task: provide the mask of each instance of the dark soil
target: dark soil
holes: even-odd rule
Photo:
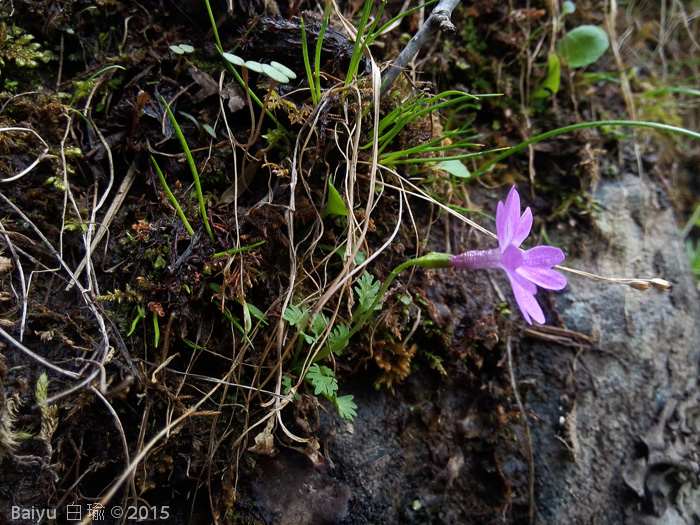
[[[280,62],[297,72],[298,80],[278,87],[251,71],[247,85],[271,110],[265,116],[220,58],[204,2],[12,1],[0,8],[0,523],[61,523],[105,505],[95,522],[344,524],[385,523],[511,523],[688,524],[700,522],[699,301],[680,229],[698,201],[697,142],[622,128],[586,129],[548,139],[502,161],[481,177],[463,181],[427,164],[401,164],[372,178],[370,148],[349,159],[357,125],[360,147],[372,140],[370,59],[362,58],[356,90],[341,87],[354,48],[334,12],[320,52],[324,109],[314,111],[302,52],[301,14],[309,50],[315,50],[323,18],[308,2],[284,4],[237,0],[229,13],[223,2],[211,2],[222,46],[248,60]],[[618,35],[633,27],[625,42],[584,71],[563,70],[561,91],[546,99],[530,98],[544,76],[553,21],[548,2],[480,0],[459,6],[452,17],[457,34],[437,34],[416,59],[416,78],[401,78],[379,105],[382,117],[414,95],[455,89],[474,94],[501,93],[455,112],[436,112],[411,122],[388,147],[387,152],[414,147],[459,127],[471,127],[484,150],[512,146],[545,131],[580,122],[628,117],[631,102],[639,119],[698,129],[694,94],[658,91],[695,77],[697,17],[638,1],[616,19]],[[314,326],[293,329],[287,305],[304,305],[349,328],[361,299],[349,281],[327,294],[353,262],[344,255],[350,224],[367,225],[361,255],[379,254],[366,269],[381,284],[401,262],[428,253],[493,248],[496,243],[435,204],[439,201],[493,231],[496,204],[514,183],[536,219],[530,243],[562,246],[569,266],[605,276],[668,279],[671,291],[647,290],[571,275],[563,293],[539,292],[547,326],[525,325],[503,273],[412,268],[391,284],[379,309],[344,348],[319,360],[339,383],[337,397],[351,395],[358,415],[346,418],[304,379]],[[417,12],[377,40],[371,54],[380,65],[394,57],[423,21]],[[606,23],[604,1],[584,0],[565,26]],[[189,165],[165,104],[173,111],[193,156],[202,187],[202,213]],[[351,217],[325,214],[330,179],[351,209]],[[194,231],[190,233],[169,199],[150,159],[154,158]],[[345,17],[357,24],[363,4],[340,3]],[[401,3],[387,2],[380,23],[401,11]],[[474,157],[464,164],[475,173],[490,157]],[[407,180],[418,187],[413,196],[395,190]],[[620,84],[621,65],[637,73]],[[178,55],[171,46],[184,44],[195,49]],[[344,176],[349,165],[355,170],[352,185]],[[97,238],[87,267],[86,251]]]

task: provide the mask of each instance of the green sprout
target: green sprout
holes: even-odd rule
[[[158,164],[153,156],[151,156],[151,160],[157,174],[159,180],[170,200],[176,210],[178,215],[182,221],[186,229],[190,235],[194,235],[194,231],[191,226],[177,200],[170,189],[160,168]]]
[[[213,243],[215,239],[208,220],[198,171],[188,145],[180,127],[172,111],[164,98],[161,97],[167,112],[176,132],[187,159],[195,184],[196,191],[200,209],[203,221],[208,234]]]

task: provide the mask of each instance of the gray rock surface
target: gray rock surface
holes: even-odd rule
[[[664,409],[685,400],[685,413],[698,413],[698,365],[700,357],[700,307],[684,248],[670,207],[654,203],[664,197],[651,194],[648,186],[635,176],[626,176],[621,181],[603,182],[595,196],[601,207],[594,217],[598,238],[592,238],[584,258],[567,260],[567,265],[609,277],[661,277],[674,283],[669,293],[651,289],[643,293],[626,286],[571,277],[565,293],[555,296],[557,309],[568,329],[594,336],[596,343],[587,349],[561,347],[530,340],[522,343],[520,379],[535,379],[537,387],[526,403],[541,419],[532,425],[537,479],[536,498],[541,523],[590,523],[607,524],[632,523],[698,523],[697,505],[684,504],[682,499],[698,492],[698,433],[691,430],[690,416],[673,413],[662,416],[654,445],[648,445],[650,433]],[[675,464],[652,458],[654,449],[666,449],[673,432],[663,431],[664,426],[685,423],[686,429],[675,433],[685,442]],[[652,478],[660,463],[668,468],[665,493]]]

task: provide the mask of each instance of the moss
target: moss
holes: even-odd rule
[[[9,62],[13,62],[16,67],[23,68],[33,68],[38,66],[40,62],[47,63],[56,58],[51,51],[41,49],[42,45],[34,41],[34,36],[25,32],[25,31],[14,24],[8,26],[4,21],[0,23],[0,67],[4,68]]]

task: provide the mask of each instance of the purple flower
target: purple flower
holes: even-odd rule
[[[496,226],[499,249],[470,251],[450,257],[450,264],[456,268],[477,269],[499,268],[505,271],[509,279],[518,305],[526,321],[530,324],[534,321],[544,325],[545,318],[542,310],[535,298],[537,286],[552,290],[562,290],[568,282],[561,274],[551,268],[565,260],[564,253],[559,248],[548,246],[540,246],[524,251],[518,247],[530,233],[533,220],[530,207],[520,216],[520,197],[514,185],[509,193],[505,203],[499,201],[496,216]]]

